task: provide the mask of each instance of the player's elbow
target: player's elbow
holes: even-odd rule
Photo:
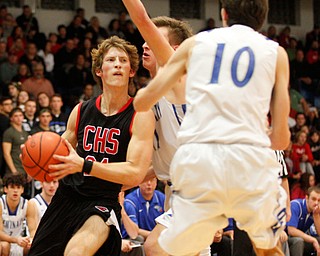
[[[271,141],[271,148],[274,150],[285,150],[289,146],[290,140],[290,131],[288,130],[286,130],[282,132],[277,134],[273,133],[272,133],[270,137]]]

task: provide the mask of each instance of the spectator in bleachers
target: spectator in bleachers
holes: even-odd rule
[[[56,94],[52,96],[50,100],[50,106],[52,117],[52,119],[50,123],[50,130],[55,132],[61,135],[65,132],[67,123],[68,117],[65,113],[62,112],[62,108],[63,104],[62,96],[58,94]]]
[[[44,92],[48,94],[49,98],[50,97],[55,93],[52,84],[49,80],[44,77],[44,68],[42,64],[43,63],[37,63],[33,65],[33,76],[25,80],[22,84],[22,85],[21,89],[26,91],[33,97],[37,97],[40,92]]]
[[[28,137],[28,133],[22,129],[22,122],[24,118],[23,111],[19,108],[13,108],[9,115],[10,121],[11,126],[4,132],[3,137],[2,145],[3,149],[3,153],[7,168],[6,169],[6,174],[16,174],[20,173],[26,175],[26,173],[23,167],[21,160],[19,156],[21,152],[20,146],[25,143]]]
[[[2,4],[0,7],[0,25],[2,25],[4,20],[5,20],[5,17],[8,12],[7,7],[5,4]]]
[[[39,27],[37,18],[33,15],[32,11],[29,5],[24,5],[22,8],[22,14],[17,17],[16,20],[17,23],[22,29],[26,36],[27,35],[30,29],[33,28],[37,30],[35,31],[39,31]]]
[[[119,28],[121,32],[122,30],[123,34],[126,30],[126,28],[127,14],[126,10],[122,10],[118,12],[118,16],[117,20],[119,21]]]
[[[62,46],[62,45],[58,43],[58,37],[56,33],[49,33],[48,39],[51,43],[51,50],[52,54],[56,54]]]
[[[34,42],[36,45],[38,50],[42,49],[43,50],[45,46],[46,40],[46,35],[43,33],[38,31],[34,28],[31,28],[26,36],[27,43],[28,42]]]
[[[281,31],[279,35],[279,39],[278,41],[280,45],[281,46],[285,49],[287,49],[289,46],[289,44],[291,29],[289,26],[285,26],[287,27],[284,27],[282,31]]]
[[[85,68],[91,70],[92,57],[91,56],[91,51],[93,47],[92,48],[92,43],[91,39],[86,37],[83,42],[80,46],[79,51],[79,53],[83,54],[85,59],[85,65],[84,63]]]
[[[81,22],[82,20],[81,16],[77,15],[75,15],[72,21],[68,27],[67,25],[67,38],[72,38],[76,37],[79,38],[80,41],[83,41],[85,33],[85,31],[84,27],[83,27]]]
[[[2,24],[4,36],[7,40],[8,35],[9,37],[11,33],[12,32],[14,27],[17,26],[16,20],[15,19],[11,13],[7,13],[5,16],[5,18]]]
[[[8,61],[5,62],[0,65],[0,85],[3,86],[4,86],[10,83],[13,77],[17,74],[18,70],[18,67],[17,56],[12,53],[10,53],[8,57]]]
[[[77,8],[76,11],[76,15],[80,17],[81,19],[81,25],[84,26],[82,27],[86,29],[88,27],[89,23],[86,19],[85,16],[85,9],[83,8]]]
[[[19,38],[21,39],[24,47],[26,47],[27,43],[25,36],[21,27],[19,26],[15,26],[12,31],[10,35],[7,39],[7,49],[11,49],[12,46],[16,39]]]
[[[320,181],[320,140],[319,131],[317,130],[312,130],[310,133],[310,134],[308,142],[310,146],[311,151],[314,159],[312,163],[315,175],[316,181],[318,184]]]
[[[84,86],[83,93],[79,98],[80,103],[81,102],[86,101],[94,97],[94,86],[91,84],[87,84]]]
[[[267,30],[267,37],[272,40],[277,41],[279,40],[277,33],[277,30],[275,26],[271,25],[270,25]]]
[[[12,104],[14,108],[17,107],[18,97],[19,92],[21,89],[21,83],[11,82],[8,86],[8,94],[12,101]]]
[[[124,34],[125,35],[125,39],[137,47],[139,55],[142,56],[143,50],[142,46],[144,43],[145,42],[138,29],[136,28],[135,27],[133,22],[131,21],[133,20],[127,20],[126,23],[126,30]]]
[[[314,64],[318,62],[319,60],[319,42],[316,40],[315,40],[311,42],[311,44],[310,49],[307,51],[306,58],[308,64]]]
[[[20,38],[16,38],[11,47],[8,51],[8,52],[13,54],[17,56],[18,62],[19,62],[21,57],[25,54],[25,47],[22,39]]]
[[[295,59],[297,48],[298,43],[296,38],[292,37],[290,37],[289,42],[289,46],[286,50],[288,55],[289,61],[291,61]]]
[[[32,128],[30,133],[31,135],[36,133],[39,132],[46,131],[50,131],[50,123],[52,119],[51,112],[49,108],[44,108],[40,110],[39,115],[39,122]]]
[[[125,38],[124,32],[122,31],[121,31],[120,27],[120,23],[118,19],[112,19],[109,23],[108,28],[108,32],[109,36],[113,36],[115,35],[123,39]]]
[[[92,42],[95,47],[100,41],[105,39],[109,36],[106,29],[101,26],[100,27],[100,22],[97,16],[92,16],[90,20],[90,23],[86,30],[87,32],[91,32],[92,34]]]
[[[23,63],[20,63],[18,67],[18,71],[17,75],[16,75],[12,78],[12,82],[20,82],[22,83],[27,79],[31,77],[31,73],[27,65]]]
[[[292,186],[290,190],[290,198],[291,200],[298,199],[303,199],[306,197],[308,188],[316,185],[315,175],[308,173],[303,173],[300,178],[300,179],[295,182]]]
[[[46,71],[45,76],[51,81],[53,81],[53,77],[54,61],[54,56],[52,53],[51,48],[52,50],[52,45],[51,41],[47,40],[45,46],[44,50],[40,49],[38,52],[38,56],[42,57],[44,61],[45,65],[45,69]]]
[[[24,113],[25,111],[25,104],[29,99],[29,95],[27,91],[21,90],[20,90],[18,94],[17,103],[17,107],[19,107]]]
[[[35,127],[37,122],[36,113],[36,101],[32,99],[29,99],[25,104],[24,119],[22,125],[23,129],[30,134],[31,130]]]
[[[295,140],[292,145],[292,148],[291,157],[293,161],[294,167],[295,172],[308,173],[315,175],[314,172],[312,165],[313,159],[314,161],[313,156],[311,151],[310,146],[307,141],[307,134],[303,131],[299,131],[295,136]]]
[[[319,42],[320,44],[320,28],[318,24],[314,24],[314,25],[313,30],[306,33],[305,48],[307,52],[309,50],[311,46],[313,41],[315,40]]]
[[[58,34],[58,38],[57,43],[63,46],[66,43],[67,39],[67,28],[64,24],[60,24],[60,26],[59,24],[57,28]]]
[[[37,97],[36,99],[37,107],[37,112],[40,112],[41,109],[46,108],[50,108],[50,98],[48,94],[44,92],[40,92]]]
[[[20,59],[19,62],[21,63],[25,63],[32,72],[33,74],[33,65],[36,63],[41,63],[45,69],[45,63],[43,58],[39,56],[37,52],[38,52],[36,44],[33,42],[28,42],[25,53]]]
[[[5,63],[8,59],[7,47],[7,45],[5,41],[0,41],[0,66],[4,61]]]
[[[10,127],[10,123],[9,114],[13,108],[12,103],[12,101],[10,97],[1,97],[0,100],[0,145],[1,143],[0,150],[0,174],[2,178],[4,177],[6,166],[5,161],[3,155],[2,143],[3,139],[3,135],[4,131]]]

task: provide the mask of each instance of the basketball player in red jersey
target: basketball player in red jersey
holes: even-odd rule
[[[42,219],[30,250],[30,255],[119,255],[121,248],[121,238],[119,230],[120,208],[117,197],[122,185],[135,186],[141,183],[151,162],[154,124],[152,111],[136,114],[132,104],[133,99],[128,95],[128,87],[138,67],[138,58],[137,49],[125,41],[115,36],[105,40],[98,48],[92,51],[93,64],[92,69],[95,79],[102,87],[103,93],[96,98],[79,104],[73,110],[69,118],[66,131],[62,136],[69,141],[70,155],[66,157],[54,156],[63,163],[50,167],[57,170],[52,177],[61,181],[57,192]]]

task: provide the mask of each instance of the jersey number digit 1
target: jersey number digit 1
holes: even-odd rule
[[[234,84],[238,87],[242,87],[246,85],[250,79],[252,77],[255,65],[255,61],[254,54],[251,48],[247,47],[243,47],[237,51],[233,59],[231,69],[231,76]],[[224,50],[225,44],[218,44],[217,49],[215,56],[215,58],[212,75],[210,83],[212,84],[216,84],[218,83],[221,65],[222,57]],[[243,52],[247,52],[249,56],[249,60],[247,72],[243,80],[239,80],[237,76],[237,71],[239,60]]]

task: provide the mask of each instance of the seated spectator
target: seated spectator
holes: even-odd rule
[[[11,48],[13,44],[18,38],[22,40],[23,47],[25,48],[27,44],[24,33],[21,27],[19,26],[15,26],[12,31],[10,35],[7,39],[7,49],[11,49]]]
[[[108,32],[109,36],[114,36],[114,35],[119,37],[123,39],[125,38],[125,36],[123,32],[120,27],[120,23],[118,19],[112,19],[109,23],[108,28]]]
[[[282,31],[281,31],[279,35],[279,39],[278,41],[280,45],[281,46],[285,49],[287,49],[289,46],[289,44],[291,29],[289,26],[285,26],[287,27],[284,27]]]
[[[290,129],[291,135],[291,141],[294,141],[295,139],[296,132],[297,134],[305,124],[306,125],[307,120],[306,119],[306,115],[304,113],[300,112],[298,112],[297,114],[296,112],[295,118],[295,122],[296,122],[295,126],[294,126]]]
[[[272,25],[268,27],[267,32],[267,37],[272,40],[278,42],[279,38],[277,34],[277,30],[275,26]]]
[[[25,53],[19,60],[20,63],[23,63],[27,65],[30,71],[31,69],[33,75],[33,66],[38,63],[40,63],[44,66],[42,67],[45,68],[45,63],[43,58],[38,55],[38,49],[35,43],[33,42],[28,42]]]
[[[291,200],[298,199],[303,199],[306,197],[309,187],[315,186],[316,184],[315,180],[315,176],[309,173],[303,173],[298,181],[292,185],[290,194],[290,198]]]
[[[32,69],[33,73],[32,77],[29,78],[25,80],[22,84],[21,89],[27,91],[31,96],[36,98],[40,92],[45,92],[50,97],[55,93],[53,87],[52,83],[47,79],[44,76],[44,68],[42,64],[43,63],[37,63],[35,64],[34,64]]]
[[[52,54],[56,54],[62,46],[62,45],[57,42],[58,41],[58,37],[56,33],[49,33],[48,39],[51,43],[51,50]]]
[[[307,122],[306,122],[308,126],[310,131],[317,130],[319,131],[320,129],[320,120],[319,116],[318,109],[314,107],[310,107],[309,110],[309,114],[307,118]]]
[[[208,31],[213,29],[216,28],[215,24],[215,20],[213,18],[209,18],[208,20],[207,18],[206,25],[206,26],[199,30],[199,32]]]
[[[30,133],[32,135],[38,132],[46,131],[50,131],[50,123],[52,119],[51,113],[50,109],[46,108],[44,108],[40,110],[39,117],[39,123],[34,127],[32,129]]]
[[[319,24],[314,24],[314,26],[312,30],[306,33],[305,48],[307,51],[309,50],[311,46],[313,41],[316,40],[319,42],[320,42],[320,29]]]
[[[46,108],[50,108],[50,98],[47,93],[43,92],[40,92],[37,97],[36,99],[37,107],[37,112],[40,112],[41,109]]]
[[[28,133],[22,129],[22,122],[24,118],[23,111],[19,108],[13,108],[9,115],[11,126],[4,132],[2,145],[4,157],[7,165],[6,174],[16,174],[20,173],[26,175],[27,175],[23,167],[21,160],[19,156],[21,154],[21,150],[20,146],[25,143],[28,137]]]
[[[44,61],[45,65],[46,75],[47,79],[48,77],[52,82],[53,78],[54,60],[54,56],[52,53],[51,48],[52,50],[52,45],[51,41],[47,40],[45,44],[45,45],[44,49],[40,49],[38,52],[38,56],[42,57]]]
[[[25,198],[21,197],[24,190],[25,178],[23,175],[12,175],[12,174],[4,178],[3,183],[5,194],[0,197],[0,220],[2,224],[0,230],[0,236],[2,252],[1,255],[26,255],[31,245],[31,242],[36,230],[37,224],[35,207],[33,207]],[[23,224],[26,219],[31,237],[23,236]]]
[[[311,65],[317,63],[319,59],[319,42],[316,40],[314,40],[311,45],[310,49],[307,51],[306,56],[307,63]]]
[[[11,13],[7,13],[5,16],[5,17],[2,24],[3,30],[3,34],[5,38],[9,37],[15,26],[17,26],[16,20],[15,19]]]
[[[29,99],[25,104],[24,121],[23,119],[22,125],[23,129],[30,134],[31,130],[36,126],[37,120],[37,119],[35,115],[36,111],[36,104],[35,100]]]
[[[17,59],[20,64],[20,58],[25,55],[25,47],[21,38],[16,38],[18,39],[15,39],[11,47],[9,48],[8,53],[17,56]]]
[[[319,131],[317,130],[312,130],[310,134],[308,143],[309,143],[312,154],[314,159],[312,163],[315,174],[316,182],[319,183],[320,181],[320,140]]]
[[[79,98],[80,103],[81,102],[86,101],[94,97],[94,86],[91,84],[87,84],[84,86],[83,93]]]
[[[310,146],[307,142],[307,134],[303,131],[299,131],[295,136],[295,140],[293,144],[292,145],[292,150],[291,157],[293,161],[296,172],[307,173],[311,173],[309,174],[315,175],[314,172],[312,165],[313,160],[313,156],[311,151]]]
[[[308,103],[304,97],[296,90],[292,88],[289,89],[290,103],[290,117],[295,118],[297,113],[304,113],[306,117],[307,116],[308,116],[310,111]]]
[[[67,40],[67,28],[64,24],[60,24],[60,26],[59,24],[57,28],[58,34],[58,38],[57,43],[61,45],[62,46],[64,46]]]
[[[36,31],[39,31],[39,27],[37,18],[33,15],[31,7],[28,5],[23,5],[22,8],[22,12],[16,19],[17,24],[21,27],[25,34],[31,29],[36,29]]]
[[[85,29],[82,25],[81,23],[82,19],[81,16],[77,15],[75,15],[72,21],[68,27],[67,28],[67,38],[72,38],[76,37],[79,38],[80,41],[83,41],[85,33]]]
[[[29,96],[28,92],[27,92],[23,90],[20,90],[18,94],[17,105],[24,113],[25,111],[25,103],[29,100]]]
[[[307,195],[305,199],[297,199],[291,201],[291,213],[292,211],[291,219],[287,222],[287,226],[289,238],[288,243],[289,241],[290,254],[291,256],[312,255],[311,253],[315,253],[314,255],[320,254],[320,248],[318,239],[309,235],[306,233],[312,224],[316,224],[315,225],[319,231],[320,229],[320,210],[319,206],[320,198],[320,186],[313,186],[308,189]]]
[[[31,73],[27,65],[23,63],[22,63],[20,64],[19,65],[17,75],[16,75],[12,78],[12,82],[20,82],[22,83],[27,79],[31,77]]]
[[[13,107],[17,107],[18,106],[17,104],[18,100],[18,96],[21,89],[21,83],[17,82],[18,83],[14,82],[13,82],[8,85],[8,94],[9,96],[12,100]]]
[[[136,224],[138,228],[138,235],[139,235],[146,239],[150,232],[156,225],[155,218],[161,215],[164,211],[164,201],[165,197],[163,193],[159,191],[155,190],[157,185],[157,178],[152,179],[147,181],[140,184],[138,188],[126,196],[124,202],[124,207],[125,211],[130,218],[130,220]],[[122,234],[124,239],[129,237],[126,229],[123,229]]]
[[[0,65],[0,85],[3,86],[4,86],[10,83],[13,77],[17,74],[18,71],[18,67],[17,56],[11,53],[10,53],[8,57],[8,61],[5,62]]]
[[[86,30],[87,32],[91,32],[92,34],[92,42],[95,47],[99,42],[100,42],[105,39],[109,36],[105,28],[101,27],[100,24],[98,17],[94,16],[92,16],[90,20],[90,23]]]
[[[297,49],[298,42],[297,42],[296,38],[292,37],[290,37],[289,42],[289,46],[286,50],[288,55],[289,61],[291,61],[295,59],[295,57]]]
[[[0,41],[0,66],[4,61],[5,63],[8,59],[7,45],[6,42],[2,41]]]
[[[63,101],[61,95],[57,94],[56,94],[52,96],[50,100],[50,106],[52,117],[52,119],[49,126],[50,126],[50,130],[55,132],[61,135],[65,132],[67,123],[68,117],[65,113],[62,112]]]

